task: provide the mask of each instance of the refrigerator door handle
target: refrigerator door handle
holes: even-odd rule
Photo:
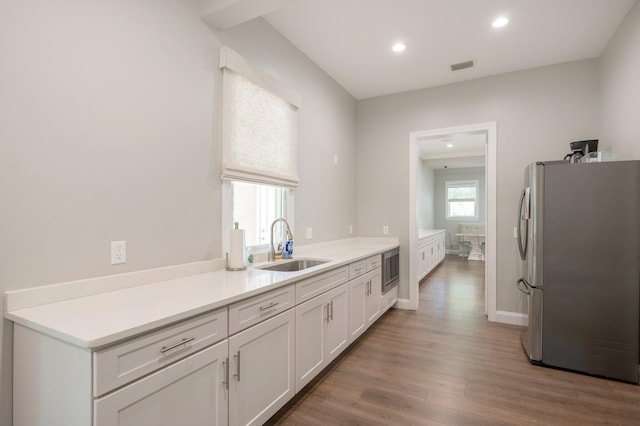
[[[519,290],[527,295],[531,295],[531,290],[524,280],[522,278],[517,281],[516,285]]]
[[[520,256],[522,260],[526,260],[526,253],[528,242],[528,218],[524,217],[523,212],[523,208],[525,205],[525,198],[528,191],[525,189],[523,189],[520,199],[518,211],[517,230],[517,237],[518,245]],[[522,223],[524,219],[525,224],[524,235],[524,240],[523,242]]]

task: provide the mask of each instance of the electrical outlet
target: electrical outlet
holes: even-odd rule
[[[306,229],[306,239],[312,239],[313,236],[312,229],[313,228],[309,227],[307,228]]]
[[[353,226],[351,225],[349,225],[349,235],[352,235],[353,233]]]
[[[514,227],[513,230],[513,238],[516,239],[517,239],[518,235],[517,237],[517,227]]]
[[[388,235],[389,233],[389,226],[385,226],[387,225],[383,226],[383,233],[384,235]]]
[[[126,241],[111,241],[111,265],[126,263]]]

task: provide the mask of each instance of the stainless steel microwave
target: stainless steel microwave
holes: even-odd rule
[[[384,253],[383,252],[382,259],[382,294],[384,294],[398,285],[399,279],[399,249],[397,248]]]

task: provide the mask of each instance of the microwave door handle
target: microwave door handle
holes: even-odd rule
[[[527,192],[527,190],[523,189],[520,199],[518,212],[517,225],[517,237],[518,245],[520,256],[522,260],[526,260],[526,254],[528,242],[528,218],[523,218],[523,209]],[[524,240],[523,242],[522,223],[524,219],[525,225]]]

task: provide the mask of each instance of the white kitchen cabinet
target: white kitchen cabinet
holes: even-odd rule
[[[351,343],[360,336],[367,329],[366,302],[368,283],[363,274],[357,278],[353,279],[347,284],[349,288],[349,329],[348,327]]]
[[[296,309],[296,392],[301,390],[308,383],[347,347],[349,343],[348,316],[348,303],[349,289],[348,285],[344,284],[295,307]]]
[[[228,417],[228,393],[226,385],[228,341],[226,340],[201,351],[94,401],[94,426],[136,426],[143,425],[166,426],[185,425],[220,426],[227,425]]]
[[[368,272],[365,276],[366,285],[365,298],[365,312],[367,328],[381,315],[381,290],[382,280],[381,269],[379,268]]]
[[[229,338],[229,366],[230,370],[229,397],[229,425],[261,425],[283,406],[295,393],[295,310],[291,309],[251,327]]]
[[[349,281],[348,285],[349,289],[348,329],[351,342],[358,338],[382,313],[382,299],[381,294],[382,276],[380,266],[364,274]]]
[[[381,309],[383,314],[393,306],[397,302],[398,296],[398,288],[397,286],[381,296],[382,301],[381,302]]]
[[[173,413],[193,413],[196,417],[184,414],[187,419],[206,418],[209,424],[227,424],[226,393],[222,387],[224,369],[221,362],[226,361],[227,311],[226,307],[132,338],[119,344],[95,351],[78,347],[19,325],[14,326],[14,425],[29,425],[102,426],[138,424],[175,425]],[[192,387],[205,394],[207,399],[199,398],[187,399],[187,390]]]
[[[416,268],[416,277],[418,281],[422,279],[430,273],[445,257],[445,231],[434,231],[434,232],[424,237],[419,239],[418,244]]]

